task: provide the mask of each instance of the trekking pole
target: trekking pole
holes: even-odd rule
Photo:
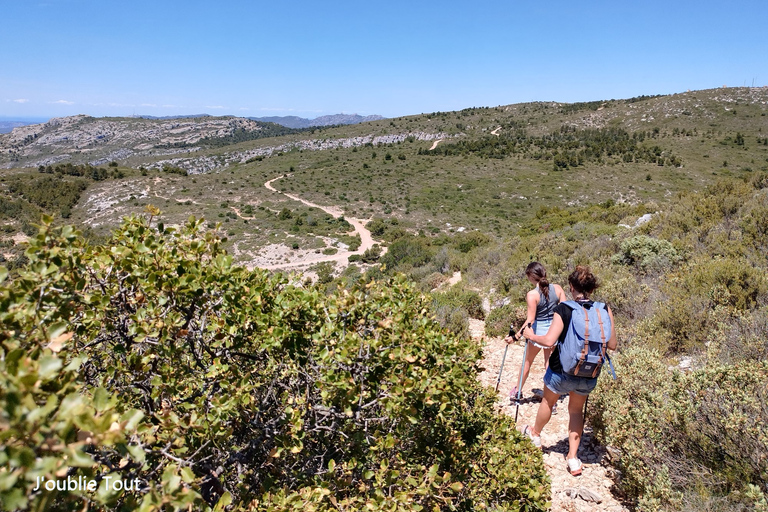
[[[498,392],[498,390],[503,370],[505,360],[506,356],[509,345],[508,343],[505,348],[502,360],[501,365],[496,384],[495,391]]]
[[[528,345],[528,341],[526,339],[524,350],[520,371],[518,384],[516,398],[515,424],[517,421],[518,415],[520,402],[522,394],[522,388],[524,368],[525,361],[526,361]],[[531,328],[531,324],[529,322],[528,327]]]
[[[498,392],[498,390],[503,370],[505,360],[509,344],[507,344],[502,358],[501,367],[498,376],[495,391]],[[514,325],[511,325],[508,335],[512,337],[515,342],[519,339],[514,331]]]

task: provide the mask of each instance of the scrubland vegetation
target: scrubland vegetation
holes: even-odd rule
[[[549,486],[540,454],[492,406],[496,398],[476,382],[481,348],[468,339],[468,318],[485,319],[487,335],[501,336],[524,320],[525,266],[534,259],[546,265],[551,282],[562,283],[577,264],[591,265],[602,284],[595,295],[613,308],[618,328],[617,382],[605,376],[589,404],[588,420],[617,470],[616,491],[633,511],[768,510],[768,143],[765,105],[744,100],[742,91],[714,91],[576,104],[540,103],[429,114],[322,131],[324,137],[423,130],[448,135],[436,148],[413,137],[394,144],[272,154],[208,174],[185,176],[183,168],[57,166],[8,172],[1,179],[2,252],[14,257],[0,273],[0,426],[0,498],[5,509],[116,509],[385,510],[542,510],[549,500]],[[370,218],[368,229],[382,244],[357,257],[339,274],[329,263],[317,265],[315,282],[237,267],[238,258],[271,242],[330,252],[326,237],[356,248],[348,223],[264,189],[263,182],[280,176],[275,187],[319,204],[340,206],[347,217]],[[31,493],[37,476],[65,477],[70,474],[141,479],[141,493]],[[254,147],[270,140],[243,141],[216,141],[216,151]],[[8,238],[19,231],[32,236],[28,248]],[[42,213],[55,214],[57,221],[35,227]],[[443,286],[455,271],[462,271],[461,283]],[[88,227],[79,235],[63,221]]]

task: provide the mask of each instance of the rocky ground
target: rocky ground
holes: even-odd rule
[[[594,440],[587,420],[579,452],[583,465],[583,474],[578,477],[571,476],[567,469],[565,458],[568,448],[568,397],[562,397],[558,404],[556,412],[541,434],[544,462],[552,482],[552,512],[616,512],[628,510],[613,493],[615,475],[606,458],[607,451]],[[480,378],[484,385],[495,387],[506,343],[500,338],[485,338],[483,321],[471,320],[470,332],[473,337],[481,340],[485,347],[483,365],[485,369]],[[507,353],[500,385],[497,406],[500,412],[514,416],[515,408],[508,396],[518,379],[523,355],[523,345],[511,344]],[[533,425],[540,400],[532,394],[534,390],[540,391],[543,386],[543,356],[539,353],[524,388],[523,400],[520,406],[517,424],[521,431],[527,424]]]

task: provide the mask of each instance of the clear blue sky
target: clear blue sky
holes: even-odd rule
[[[604,1],[409,1],[310,1],[158,0],[0,0],[0,117],[64,116],[82,113],[95,116],[144,114],[163,115],[207,113],[246,116],[294,115],[309,117],[338,113],[380,114],[388,117],[539,100],[573,102],[670,93],[721,86],[768,85],[768,1],[650,0],[642,2]]]

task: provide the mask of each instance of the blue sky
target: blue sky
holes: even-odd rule
[[[339,113],[380,114],[388,117],[539,100],[570,102],[673,93],[719,86],[768,85],[768,38],[765,34],[768,6],[766,0],[720,1],[522,1],[428,2],[391,0],[385,2],[227,1],[0,0],[0,117],[47,117],[81,114],[104,116],[199,114],[252,116],[291,115],[310,117]]]

